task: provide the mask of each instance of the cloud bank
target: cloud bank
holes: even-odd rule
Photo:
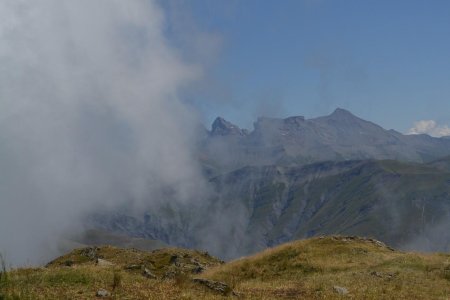
[[[198,167],[191,156],[197,115],[179,100],[179,90],[201,78],[202,68],[186,63],[164,37],[165,17],[155,1],[87,0],[38,0],[34,1],[6,0],[0,2],[0,250],[11,264],[39,263],[57,254],[54,241],[66,231],[79,227],[80,216],[87,211],[121,205],[124,200],[138,207],[147,206],[161,199],[162,190],[170,188],[173,198],[181,202],[200,197],[202,181]]]
[[[432,120],[421,120],[416,122],[415,122],[413,127],[408,130],[407,134],[427,134],[434,137],[450,136],[450,127],[447,125],[439,125],[436,121]]]

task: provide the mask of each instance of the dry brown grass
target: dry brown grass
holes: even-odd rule
[[[169,249],[152,252],[146,252],[105,247],[99,249],[97,254],[115,265],[99,267],[93,259],[87,259],[77,250],[54,261],[46,268],[12,270],[8,274],[8,282],[1,287],[4,299],[93,299],[98,289],[102,288],[111,292],[109,299],[224,299],[222,295],[192,281],[192,277],[200,277],[224,282],[231,286],[241,299],[337,299],[341,298],[356,299],[450,299],[450,254],[437,254],[429,255],[396,251],[370,240],[335,237],[326,237],[293,242],[265,251],[250,257],[237,260],[223,265],[219,261],[200,252],[177,249]],[[158,279],[149,279],[143,276],[140,270],[129,270],[125,268],[131,264],[143,264],[158,276]],[[192,259],[210,267],[201,275],[191,274],[189,263]],[[334,286],[345,287],[349,293],[341,296],[334,290]],[[176,270],[180,269],[170,278],[164,278],[165,272]],[[173,260],[173,255],[179,257],[176,264]],[[65,266],[68,260],[72,261],[72,266]]]
[[[275,248],[269,249],[251,257],[234,261],[218,268],[213,268],[206,272],[203,276],[213,279],[232,283],[235,290],[250,298],[261,299],[285,298],[324,299],[335,299],[341,297],[353,299],[450,299],[450,271],[445,271],[449,269],[450,255],[444,254],[429,255],[396,251],[370,240],[339,237],[326,237],[293,242]],[[334,286],[345,287],[349,292],[346,296],[341,296],[336,293]]]

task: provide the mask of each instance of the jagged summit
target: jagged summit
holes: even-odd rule
[[[242,136],[247,134],[246,130],[244,130],[240,129],[237,125],[232,124],[232,123],[227,121],[221,117],[217,117],[213,123],[212,126],[211,130],[211,134],[215,136],[238,135]]]

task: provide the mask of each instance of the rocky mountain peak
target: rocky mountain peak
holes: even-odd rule
[[[242,135],[242,136],[247,134],[246,130],[241,130],[238,126],[231,123],[220,117],[217,117],[213,123],[212,122],[211,134],[215,136],[237,135]]]
[[[357,118],[356,116],[351,113],[351,112],[341,108],[337,108],[333,113],[329,115],[329,117],[342,119]]]
[[[309,121],[323,123],[323,122],[327,123],[331,122],[335,123],[337,122],[341,124],[351,124],[357,122],[359,123],[360,121],[367,122],[359,118],[353,114],[349,111],[341,108],[336,108],[332,113],[328,115],[315,118],[308,120]]]

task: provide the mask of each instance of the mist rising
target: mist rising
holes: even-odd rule
[[[163,13],[155,1],[65,1],[55,0],[23,1],[9,0],[0,2],[0,141],[0,250],[11,264],[38,263],[57,254],[56,244],[60,236],[81,227],[80,218],[87,210],[111,208],[127,200],[127,207],[146,207],[158,198],[159,191],[169,185],[175,200],[186,201],[199,193],[198,185],[201,177],[190,153],[196,120],[196,114],[179,101],[178,90],[198,79],[202,68],[182,62],[178,51],[170,47],[163,33],[166,25]]]

